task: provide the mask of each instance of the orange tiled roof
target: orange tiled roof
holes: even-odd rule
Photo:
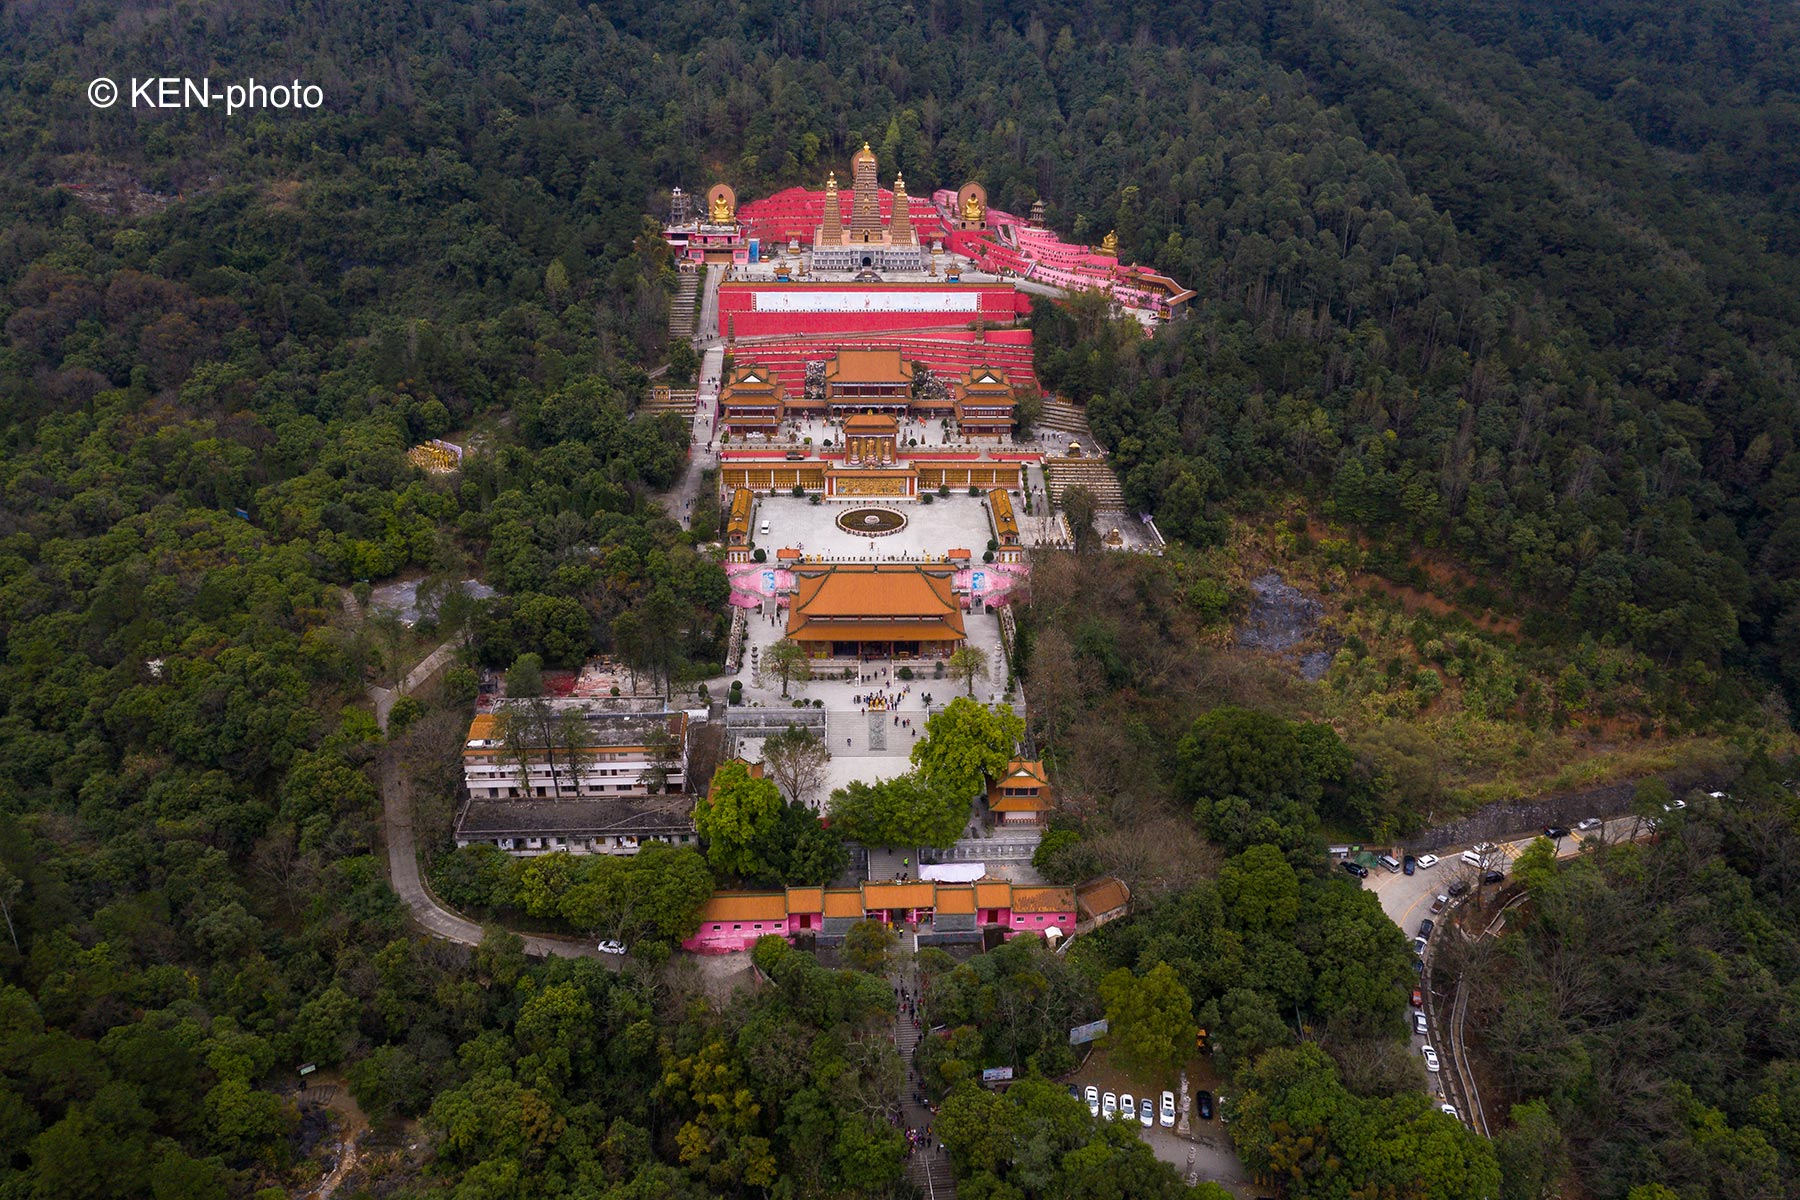
[[[784,921],[788,913],[785,894],[715,893],[701,910],[701,922]]]
[[[864,912],[861,891],[854,889],[829,889],[823,893],[823,916],[827,918],[863,918]]]
[[[1129,902],[1130,892],[1123,882],[1113,877],[1108,877],[1092,885],[1078,890],[1078,900],[1091,917],[1114,910]]]
[[[1000,813],[1049,811],[1053,806],[1040,796],[998,796],[991,800],[988,806],[991,811]]]
[[[912,882],[870,882],[863,885],[862,894],[865,909],[919,908],[932,906],[935,900],[934,885],[929,881]]]
[[[946,915],[966,915],[973,914],[976,908],[974,887],[967,885],[948,885],[940,884],[937,890],[936,913]]]
[[[931,571],[915,565],[897,565],[885,570],[881,564],[851,564],[800,573],[793,605],[794,616],[897,618],[952,618],[959,633],[962,627],[960,604],[955,600],[949,568]]]
[[[1012,908],[1014,912],[1035,913],[1073,913],[1075,909],[1075,897],[1073,889],[1061,887],[1031,887],[1015,886],[1012,890]]]
[[[974,886],[976,901],[980,908],[1010,908],[1012,903],[1012,885],[1004,881],[978,881]]]
[[[885,382],[910,382],[915,374],[912,364],[903,360],[899,350],[842,350],[826,366],[825,376],[828,382],[864,383]]]
[[[1018,533],[1018,526],[1010,499],[1005,489],[997,488],[987,493],[997,530],[1003,535],[1009,533],[1016,537]]]
[[[897,423],[893,417],[884,414],[860,413],[848,417],[843,424],[844,432],[849,435],[877,433],[896,433]]]
[[[477,713],[471,722],[467,736],[467,741],[490,740],[496,736],[497,716],[492,713]]]
[[[788,914],[811,913],[821,913],[823,909],[823,899],[824,889],[819,887],[789,887],[786,896]]]

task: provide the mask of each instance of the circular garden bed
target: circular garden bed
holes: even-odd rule
[[[856,507],[837,514],[836,523],[841,529],[850,534],[870,537],[885,536],[900,531],[907,523],[907,518],[897,510],[881,507]]]

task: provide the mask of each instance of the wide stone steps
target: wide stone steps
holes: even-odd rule
[[[1091,437],[1091,432],[1083,409],[1059,399],[1045,397],[1037,424],[1041,427]]]
[[[698,271],[683,271],[679,272],[678,287],[670,305],[669,332],[671,338],[692,339],[695,333],[696,307],[699,280]]]
[[[1120,485],[1109,463],[1101,460],[1052,457],[1044,461],[1046,484],[1054,501],[1060,504],[1068,490],[1078,485],[1087,487],[1094,495],[1097,509],[1103,511],[1123,511],[1125,506]]]

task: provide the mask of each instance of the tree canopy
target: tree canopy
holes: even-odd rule
[[[956,697],[941,711],[933,714],[926,720],[926,736],[912,749],[911,760],[919,775],[929,783],[970,799],[984,791],[987,783],[1002,776],[1008,763],[1014,758],[1024,733],[1024,721],[1007,706],[989,707],[966,697]]]

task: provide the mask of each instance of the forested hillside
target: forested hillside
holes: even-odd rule
[[[219,1197],[302,1184],[293,1109],[275,1090],[303,1060],[342,1074],[370,1117],[421,1118],[432,1153],[395,1166],[384,1195],[658,1197],[896,1193],[902,1147],[869,1098],[892,1089],[885,987],[770,951],[771,989],[728,1005],[645,972],[528,963],[504,936],[470,955],[409,935],[375,849],[372,762],[386,750],[361,698],[437,635],[467,626],[487,663],[534,651],[556,666],[608,649],[680,678],[721,658],[723,575],[653,503],[684,465],[685,429],[635,414],[663,345],[671,271],[652,227],[670,188],[728,180],[742,196],[820,179],[866,139],[919,190],[978,178],[1002,209],[1044,201],[1061,231],[1120,247],[1199,290],[1192,321],[1143,342],[1081,307],[1038,314],[1041,376],[1086,404],[1136,503],[1202,548],[1274,497],[1300,496],[1403,559],[1414,543],[1456,555],[1548,639],[1572,627],[1625,656],[1675,725],[1782,724],[1800,689],[1800,481],[1792,12],[1714,0],[1683,16],[1693,54],[1653,6],[1236,4],[808,3],[593,5],[462,0],[178,5],[26,1],[0,11],[0,1043],[0,1194],[23,1197]],[[1175,965],[1209,1011],[1279,1045],[1291,1002],[1357,1033],[1392,1025],[1400,1002],[1341,989],[1332,964],[1229,987],[1244,919],[1207,888],[1113,938],[1096,967]],[[318,112],[94,110],[87,81],[152,74],[305,79],[326,95]],[[1787,1155],[1785,1046],[1744,1041],[1745,1083],[1729,1094],[1684,1076],[1699,1137],[1719,1110]],[[1328,1092],[1335,1117],[1403,1124],[1487,1183],[1493,1166],[1411,1101],[1351,1096],[1307,1053],[1255,1077],[1273,1113],[1300,1074]],[[404,571],[488,581],[503,597],[478,609],[451,604],[414,634],[354,618],[343,593]],[[1238,837],[1238,868],[1296,880],[1295,935],[1328,944],[1358,906]],[[1091,645],[1069,721],[1108,687],[1118,755],[1146,737],[1123,648]],[[406,447],[447,434],[472,447],[455,484],[408,465]],[[1633,1178],[1574,1142],[1598,1195],[1620,1195]],[[1518,1082],[1577,1120],[1580,1079]],[[1793,963],[1770,958],[1771,991],[1793,988]],[[701,869],[686,850],[665,864],[680,879]]]

